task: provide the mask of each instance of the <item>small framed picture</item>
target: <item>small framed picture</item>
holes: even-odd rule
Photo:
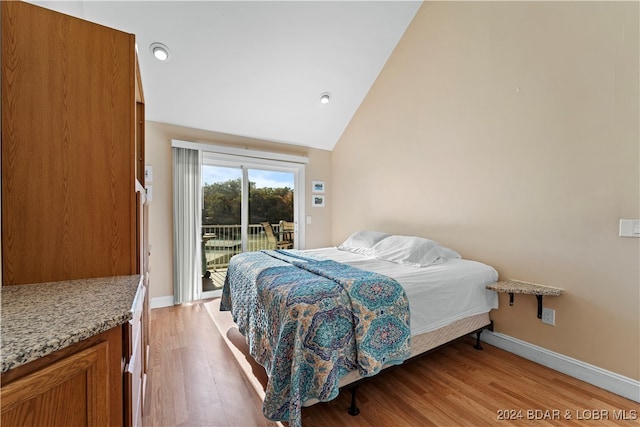
[[[312,181],[312,189],[313,193],[324,193],[325,191],[325,182],[323,181]]]
[[[319,195],[315,194],[313,195],[312,196],[312,206],[315,207],[324,207],[325,205],[325,196],[323,195]]]

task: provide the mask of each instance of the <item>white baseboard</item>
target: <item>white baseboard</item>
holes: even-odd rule
[[[578,360],[503,334],[485,330],[481,335],[481,340],[489,344],[518,355],[524,358],[601,388],[634,401],[640,403],[640,381],[635,380]]]
[[[164,296],[151,298],[150,304],[150,308],[152,309],[173,306],[174,302],[173,295],[167,295],[169,296]]]

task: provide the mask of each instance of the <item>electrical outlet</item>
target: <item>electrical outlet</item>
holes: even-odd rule
[[[555,309],[543,308],[542,311],[542,323],[547,324],[554,326],[555,324]]]

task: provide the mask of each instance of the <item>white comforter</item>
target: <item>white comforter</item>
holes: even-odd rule
[[[416,267],[398,264],[340,250],[334,247],[302,251],[314,256],[331,259],[363,269],[383,274],[396,280],[403,286],[409,300],[411,320],[411,334],[414,336],[437,329],[463,318],[487,312],[498,307],[498,298],[496,292],[484,289],[486,285],[497,281],[499,275],[492,267],[479,262],[461,259],[450,259],[443,263],[426,267]]]

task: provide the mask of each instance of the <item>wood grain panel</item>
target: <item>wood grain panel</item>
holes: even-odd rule
[[[1,392],[2,426],[21,426],[30,425],[103,426],[109,424],[109,413],[108,342],[103,342],[81,352],[68,357],[7,385],[3,385]]]
[[[163,309],[152,310],[151,343],[147,401],[142,425],[149,426],[276,426],[262,416],[260,400],[249,386],[202,304],[191,304]]]
[[[123,353],[123,327],[116,327],[43,357],[3,373],[1,377],[3,394],[6,386],[27,377],[56,364],[61,361],[101,344],[108,344],[108,367],[104,373],[108,374],[109,392],[109,425],[115,427],[122,425],[123,411],[123,399],[122,395],[123,377],[122,357]],[[55,393],[51,392],[48,400],[56,400]],[[0,403],[6,403],[3,399]]]
[[[44,393],[35,395],[21,404],[16,406],[2,414],[2,425],[11,426],[30,426],[39,427],[43,421],[46,425],[53,425],[63,419],[66,426],[88,426],[87,414],[86,387],[87,377],[84,371]],[[70,400],[70,396],[76,397]]]
[[[357,427],[456,426],[637,426],[640,422],[640,404],[486,344],[483,351],[475,350],[471,339],[457,342],[382,373],[363,383],[358,392],[359,416],[349,416],[346,409],[350,404],[351,393],[343,390],[335,400],[303,408],[303,427],[349,426]],[[262,417],[259,399],[226,346],[218,330],[207,317],[203,302],[152,310],[150,398],[143,422],[145,426],[176,425],[276,425]],[[522,418],[499,420],[500,410],[521,411]],[[608,419],[585,419],[589,411],[608,411]],[[541,417],[545,410],[560,410],[560,419],[545,419]],[[535,411],[528,420],[527,410],[541,410],[537,417]],[[572,420],[563,419],[568,410]]]
[[[146,186],[145,179],[145,151],[144,153],[145,145],[145,105],[140,102],[136,102],[136,133],[135,137],[136,141],[136,170],[135,174],[137,179],[144,188]]]
[[[131,35],[21,2],[2,2],[2,154],[3,284],[18,284],[135,273],[135,244],[131,221],[135,218],[134,167],[134,112],[135,106],[134,39]]]

